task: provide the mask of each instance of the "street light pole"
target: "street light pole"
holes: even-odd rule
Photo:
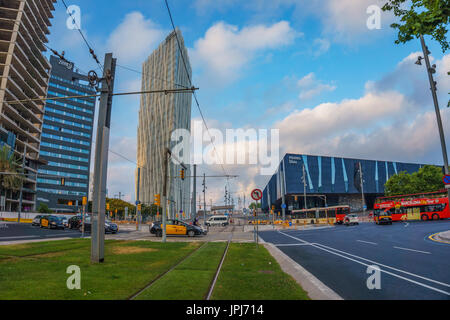
[[[429,80],[430,84],[430,89],[431,91],[435,109],[441,145],[444,163],[445,174],[449,174],[448,159],[444,133],[440,111],[438,102],[437,93],[436,83],[433,78],[433,73],[436,73],[435,67],[430,65],[429,54],[430,53],[425,43],[423,35],[420,35],[420,39],[426,65]],[[447,188],[449,200],[450,198],[450,189]],[[419,65],[420,63],[420,56],[419,58]]]

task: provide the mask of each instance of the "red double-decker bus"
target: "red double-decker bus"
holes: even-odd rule
[[[449,201],[445,190],[427,193],[403,195],[388,197],[381,197],[376,199],[374,207],[374,220],[376,223],[376,217],[381,215],[386,216],[391,216],[392,221],[402,221],[421,220],[423,221],[445,219],[450,218]]]

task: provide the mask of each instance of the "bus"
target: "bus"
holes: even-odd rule
[[[450,218],[449,201],[446,191],[438,191],[427,193],[402,195],[389,197],[381,197],[376,199],[374,207],[374,221],[377,222],[377,217],[384,216],[390,216],[392,221],[403,221],[420,220],[424,221],[445,219]]]
[[[342,206],[325,207],[306,209],[292,210],[291,213],[292,222],[297,224],[324,223],[331,223],[342,224],[344,221],[344,217],[348,214],[350,214],[350,206],[346,205]]]

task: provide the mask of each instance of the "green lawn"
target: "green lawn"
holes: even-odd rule
[[[5,255],[10,257],[0,259],[0,299],[125,299],[144,287],[149,282],[168,269],[197,248],[201,243],[189,243],[175,242],[165,243],[142,241],[105,241],[105,262],[101,264],[90,264],[90,239],[72,240],[56,241],[25,244],[10,246],[0,246],[0,256]],[[81,270],[81,290],[69,290],[66,286],[67,279],[70,275],[66,273],[66,268],[71,265],[78,265]]]
[[[54,299],[58,300],[89,299],[126,299],[145,287],[150,282],[192,253],[188,259],[179,264],[176,268],[140,294],[136,299],[197,300],[204,299],[208,290],[224,251],[226,243],[208,243],[196,251],[204,243],[194,242],[170,242],[166,243],[145,241],[105,241],[105,262],[101,264],[90,264],[90,239],[74,239],[69,240],[42,242],[5,246],[0,246],[0,300],[17,299]],[[268,251],[261,245],[257,250],[254,244],[231,244],[212,297],[218,299],[307,299],[307,295],[292,278],[283,272]],[[70,275],[65,272],[69,265],[78,265],[81,270],[81,290],[69,290],[65,284]]]
[[[279,265],[266,249],[260,244],[257,249],[254,243],[232,243],[226,257],[214,291],[211,299],[222,300],[289,300],[302,300],[309,299],[306,292],[297,284],[293,278],[282,271]]]
[[[148,289],[141,293],[137,298],[141,300],[153,300],[157,299],[170,300],[200,300],[204,299],[207,293],[221,259],[227,243],[208,243],[197,251],[190,257],[176,268]]]

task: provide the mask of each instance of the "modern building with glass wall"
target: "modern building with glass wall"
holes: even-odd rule
[[[164,179],[164,164],[165,148],[174,148],[175,142],[171,142],[171,133],[177,129],[186,129],[190,132],[192,93],[169,94],[159,93],[157,94],[141,94],[141,104],[139,112],[139,121],[137,135],[137,162],[140,169],[140,201],[145,204],[153,204],[155,194],[162,194]],[[192,73],[187,50],[184,45],[184,41],[180,31],[177,27],[176,32],[172,32],[149,57],[143,64],[142,91],[170,88],[190,87],[190,80]],[[190,178],[183,180],[179,179],[181,166],[169,160],[168,181],[168,191],[171,214],[182,211],[186,213],[190,213]],[[189,168],[185,173],[186,178],[190,176]],[[176,34],[178,38],[182,52],[179,49]],[[181,54],[183,55],[186,69],[183,62]]]
[[[47,49],[45,45],[48,41],[47,37],[50,32],[52,14],[56,0],[1,0],[0,5],[0,130],[1,140],[10,146],[19,164],[23,164],[26,177],[23,181],[21,200],[19,190],[5,190],[5,194],[0,197],[0,210],[11,211],[18,211],[20,203],[22,211],[34,211],[36,202],[36,177],[38,165],[42,163],[39,156],[44,112],[44,101],[35,98],[46,98],[51,66],[44,54]]]
[[[48,100],[45,107],[45,111],[41,143],[41,157],[49,163],[39,167],[37,180],[38,202],[47,204],[50,209],[64,212],[76,212],[81,209],[83,196],[88,196],[91,149],[95,107],[95,97],[87,98],[74,98],[59,100]],[[96,94],[95,90],[88,84],[87,77],[74,70],[74,64],[63,60],[51,55],[50,61],[52,68],[48,92],[48,97],[80,96]]]
[[[425,164],[420,164],[385,161],[356,159],[298,154],[286,154],[282,160],[276,172],[269,180],[263,191],[262,208],[267,211],[274,206],[278,212],[281,208],[283,194],[288,210],[305,208],[305,193],[306,195],[306,207],[311,208],[338,205],[349,205],[353,211],[363,210],[362,194],[364,193],[364,201],[368,209],[372,209],[376,197],[384,195],[384,186],[387,180],[393,175],[404,171],[411,173],[418,171]],[[360,175],[360,166],[363,171]]]

